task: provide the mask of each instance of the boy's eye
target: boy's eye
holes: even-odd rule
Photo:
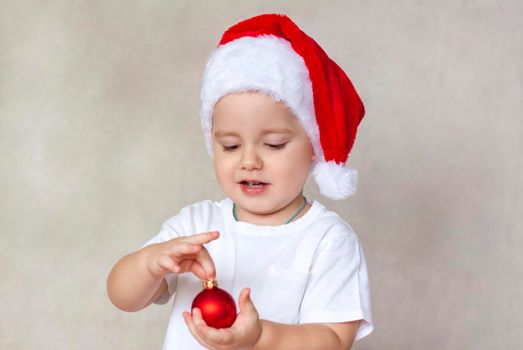
[[[232,151],[238,148],[238,145],[234,145],[232,146],[223,146],[223,150],[226,151]]]
[[[269,148],[274,149],[281,149],[285,147],[286,143],[282,143],[284,144],[266,144]]]

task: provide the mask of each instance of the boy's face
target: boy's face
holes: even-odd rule
[[[276,103],[271,96],[259,93],[228,94],[217,102],[214,110],[212,133],[215,171],[218,182],[224,193],[236,203],[238,215],[241,221],[267,225],[278,225],[284,223],[303,203],[302,192],[313,162],[316,158],[307,134],[290,110],[282,103]],[[247,179],[264,184],[246,184]]]

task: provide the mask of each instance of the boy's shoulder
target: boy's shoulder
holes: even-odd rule
[[[347,237],[358,238],[354,230],[350,224],[335,211],[331,209],[329,209],[319,202],[315,200],[313,204],[318,206],[322,209],[320,214],[316,219],[313,225],[317,225],[322,226],[326,233],[323,239],[327,239],[339,237]]]

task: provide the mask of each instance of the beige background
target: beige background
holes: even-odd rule
[[[349,161],[360,173],[358,194],[342,203],[321,198],[311,181],[305,193],[339,212],[356,229],[365,249],[371,282],[375,332],[354,346],[358,349],[514,349],[523,347],[523,187],[523,42],[522,1],[301,1],[275,2],[235,1],[0,1],[0,349],[160,349],[170,308],[155,306],[134,314],[123,313],[110,305],[105,292],[106,276],[116,260],[158,232],[162,222],[187,204],[208,198],[222,199],[199,127],[199,84],[205,61],[224,30],[237,21],[264,12],[286,12],[348,72],[368,108]]]

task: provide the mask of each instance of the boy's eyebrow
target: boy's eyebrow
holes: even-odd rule
[[[286,128],[274,128],[270,129],[263,129],[261,132],[262,135],[274,133],[286,133],[290,134],[294,133],[290,129]],[[234,132],[230,131],[216,131],[214,134],[215,137],[232,136],[238,136],[238,134]]]

